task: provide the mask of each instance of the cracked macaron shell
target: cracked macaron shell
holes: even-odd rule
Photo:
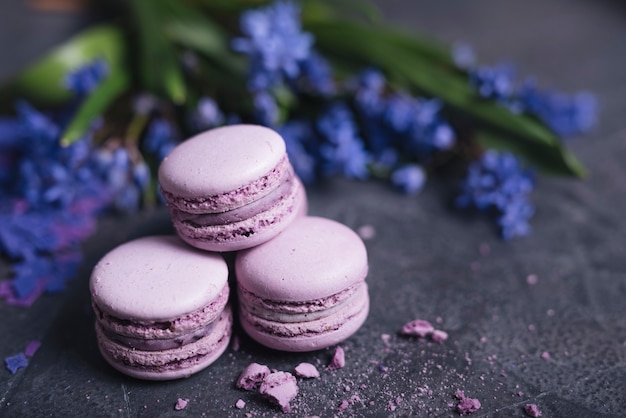
[[[281,136],[272,129],[256,125],[230,125],[201,133],[185,141],[176,147],[161,163],[158,175],[161,189],[180,198],[211,197],[232,191],[253,182],[271,172],[285,156],[286,146]]]
[[[101,310],[121,319],[140,321],[165,321],[177,318],[202,308],[216,300],[228,282],[228,266],[221,255],[202,251],[189,247],[178,236],[151,236],[134,240],[121,245],[104,256],[94,268],[89,282],[93,301]]]

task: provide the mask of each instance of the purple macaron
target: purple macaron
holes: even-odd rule
[[[220,252],[239,250],[255,246],[271,239],[284,229],[298,216],[306,213],[306,193],[287,157],[285,143],[282,137],[272,129],[255,125],[232,125],[209,130],[185,141],[175,148],[161,163],[158,176],[162,193],[167,203],[175,229],[182,239],[191,245],[204,250]]]
[[[232,331],[232,314],[228,301],[229,293],[227,264],[221,255],[197,250],[188,246],[176,236],[154,236],[133,240],[114,249],[103,257],[94,268],[90,280],[93,308],[96,314],[96,332],[100,351],[105,360],[122,373],[138,378],[150,380],[166,380],[187,377],[209,366],[226,350]]]
[[[257,342],[274,349],[300,352],[317,350],[339,343],[354,334],[365,321],[369,311],[369,299],[367,285],[365,281],[368,271],[368,263],[365,245],[356,233],[346,226],[333,220],[317,217],[299,217],[288,228],[272,240],[253,248],[237,253],[235,265],[240,307],[239,315],[243,329]]]

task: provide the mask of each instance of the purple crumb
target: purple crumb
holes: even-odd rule
[[[411,336],[417,336],[423,338],[429,335],[434,331],[434,326],[429,322],[421,319],[417,319],[407,323],[402,327],[401,332],[402,335]]]
[[[32,341],[27,344],[27,345],[24,350],[24,354],[28,357],[33,357],[36,352],[37,352],[41,345],[41,342],[37,341]]]
[[[545,351],[541,354],[541,358],[545,360],[551,359],[549,358],[551,357],[549,352]]]
[[[538,276],[534,274],[531,274],[527,276],[526,280],[529,285],[534,285],[538,283]]]
[[[458,412],[462,415],[468,415],[473,413],[480,409],[481,405],[480,400],[473,398],[467,398],[467,397],[460,400],[456,407]]]
[[[431,334],[431,338],[434,342],[441,343],[447,340],[448,336],[447,332],[441,330],[435,329]]]
[[[26,368],[28,365],[28,361],[24,353],[18,353],[18,354],[4,358],[6,368],[13,374],[15,374],[19,368]]]
[[[330,363],[327,367],[328,370],[335,370],[343,368],[345,365],[345,354],[343,349],[339,346],[338,345],[335,349],[333,357]]]
[[[294,399],[298,392],[298,386],[295,378],[291,373],[279,371],[267,375],[259,387],[259,393],[281,407],[282,412],[287,413],[291,411],[289,403]]]
[[[457,411],[462,415],[467,415],[471,414],[475,412],[481,408],[481,404],[479,400],[474,398],[470,398],[466,397],[463,391],[457,390],[455,393],[455,397],[460,400],[456,407]]]
[[[178,399],[174,407],[175,410],[181,410],[186,408],[189,402],[189,399],[185,399],[179,398]]]
[[[349,401],[347,400],[343,400],[339,406],[338,406],[337,410],[341,412],[349,407]]]
[[[238,388],[246,390],[250,390],[257,389],[261,384],[266,377],[270,374],[270,370],[267,366],[256,363],[251,363],[243,370],[240,376],[237,381],[236,386]]]
[[[238,399],[238,400],[235,405],[235,407],[239,409],[243,409],[245,407],[246,403],[242,399]]]
[[[314,365],[309,363],[304,362],[296,366],[294,370],[296,375],[303,378],[316,378],[320,377],[320,373]]]
[[[537,405],[535,404],[526,404],[524,408],[525,413],[530,416],[534,418],[540,417],[542,414]]]
[[[376,230],[374,226],[370,225],[363,225],[357,229],[357,234],[364,240],[368,240],[374,238],[376,235]]]

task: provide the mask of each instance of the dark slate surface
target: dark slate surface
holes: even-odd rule
[[[354,228],[371,224],[377,234],[367,242],[370,259],[371,314],[363,328],[344,344],[347,367],[333,372],[323,370],[332,355],[330,350],[301,354],[277,353],[261,347],[240,334],[240,350],[231,349],[208,369],[188,379],[164,383],[143,382],[122,376],[106,365],[97,352],[87,286],[90,269],[105,252],[129,238],[171,231],[167,215],[161,210],[121,219],[103,219],[99,233],[86,243],[87,260],[68,293],[43,297],[30,309],[0,306],[2,337],[0,344],[1,357],[20,352],[29,340],[40,339],[44,342],[29,366],[14,375],[0,370],[0,416],[114,416],[118,417],[271,416],[282,414],[255,394],[238,391],[233,385],[240,371],[253,360],[280,370],[292,370],[301,360],[319,364],[321,379],[300,382],[300,393],[293,403],[293,416],[455,416],[455,390],[480,400],[482,407],[474,416],[524,417],[523,405],[536,402],[545,417],[617,417],[626,415],[626,212],[626,82],[626,11],[620,2],[572,0],[498,2],[494,0],[419,2],[383,1],[385,13],[400,24],[447,41],[464,40],[474,45],[484,62],[506,59],[519,64],[521,74],[535,73],[544,84],[571,91],[584,86],[597,94],[603,108],[601,125],[588,137],[571,145],[592,173],[587,181],[542,178],[534,198],[537,208],[533,237],[502,243],[483,219],[460,215],[450,208],[451,184],[432,180],[422,196],[405,198],[381,183],[334,181],[309,190],[310,213],[334,218]],[[417,318],[428,319],[450,335],[444,344],[399,337],[397,331],[405,322]],[[178,398],[189,398],[189,405],[182,411],[173,410]],[[243,411],[233,407],[240,397],[247,403]],[[342,413],[336,409],[345,400],[353,400]],[[536,285],[527,284],[528,275],[538,276]],[[380,336],[389,334],[388,345]]]

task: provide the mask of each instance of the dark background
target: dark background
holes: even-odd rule
[[[270,352],[240,334],[240,350],[231,349],[212,366],[189,379],[164,383],[144,382],[125,377],[108,366],[97,353],[87,282],[91,268],[106,251],[133,237],[172,231],[166,214],[162,209],[124,218],[103,219],[98,233],[85,244],[86,261],[66,294],[42,297],[29,309],[0,306],[1,358],[20,352],[31,339],[44,342],[29,366],[14,375],[0,369],[0,416],[123,416],[272,416],[282,414],[257,395],[237,390],[233,385],[241,370],[253,360],[287,372],[303,360],[319,365],[321,379],[300,382],[300,393],[293,403],[293,416],[455,416],[455,390],[480,400],[482,407],[474,416],[524,417],[523,405],[536,402],[545,417],[618,417],[626,414],[626,7],[619,1],[566,0],[378,1],[385,14],[399,25],[446,42],[465,41],[474,47],[481,62],[491,64],[505,61],[516,64],[521,76],[535,74],[541,85],[569,92],[584,88],[596,94],[601,107],[601,121],[592,133],[570,145],[592,173],[585,181],[541,177],[532,199],[537,206],[533,236],[503,243],[484,219],[459,214],[449,206],[450,184],[432,179],[419,197],[404,197],[382,183],[338,180],[309,189],[310,213],[336,219],[354,228],[371,224],[377,234],[367,242],[370,260],[371,314],[362,329],[344,344],[347,367],[333,372],[324,370],[332,350],[300,354]],[[34,12],[17,0],[3,1],[0,10],[1,80],[80,27],[86,17],[70,13],[43,14]],[[416,318],[427,319],[450,335],[444,344],[401,337],[397,333],[404,323]],[[178,397],[191,400],[185,410],[173,410]],[[240,397],[248,403],[242,411],[233,407]],[[353,399],[344,412],[336,410],[342,401]],[[536,285],[527,284],[527,275],[538,276]],[[380,336],[390,334],[388,345]]]

